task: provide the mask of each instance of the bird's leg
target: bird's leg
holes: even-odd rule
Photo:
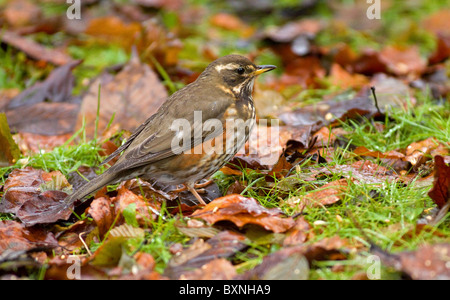
[[[186,188],[192,193],[199,202],[201,205],[205,206],[206,204],[202,198],[198,193],[193,186],[194,185],[186,184],[185,183]]]
[[[211,180],[207,180],[206,182],[199,184],[194,184],[194,188],[197,189],[201,189],[213,183],[214,181],[210,179]]]
[[[183,184],[182,187],[178,188],[174,190],[172,190],[169,192],[179,193],[187,190],[188,189],[186,185]]]

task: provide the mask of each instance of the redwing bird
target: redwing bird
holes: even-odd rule
[[[212,175],[232,158],[248,139],[255,119],[255,110],[252,97],[253,84],[256,76],[277,67],[270,65],[257,66],[245,57],[238,55],[227,55],[212,62],[201,74],[196,81],[186,86],[168,97],[157,112],[140,125],[123,145],[102,162],[103,165],[122,153],[115,164],[100,175],[88,182],[65,199],[68,205],[89,195],[107,185],[138,177],[145,179],[154,179],[159,182],[171,184],[183,184],[197,199],[202,205],[206,204],[194,188],[196,182]],[[174,130],[177,124],[184,124],[183,130]],[[206,123],[221,127],[212,129]],[[208,152],[203,148],[207,143],[209,147]],[[230,130],[230,124],[239,124]],[[242,131],[242,124],[247,127]]]

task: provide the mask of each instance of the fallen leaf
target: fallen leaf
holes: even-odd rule
[[[56,224],[53,227],[52,231],[57,239],[60,246],[64,249],[64,253],[68,254],[85,247],[83,243],[82,244],[82,239],[88,244],[96,238],[98,234],[95,224],[86,218],[85,220],[80,220],[68,226],[63,226]]]
[[[334,63],[331,67],[330,71],[330,75],[331,85],[338,86],[344,89],[351,88],[360,88],[369,83],[369,81],[367,77],[363,75],[355,73],[353,75],[338,64]]]
[[[292,197],[287,199],[286,203],[294,207],[299,211],[302,211],[306,206],[311,207],[320,207],[338,202],[344,197],[346,192],[348,188],[348,184],[347,179],[342,179],[333,181],[324,185],[320,188],[308,193],[303,196],[297,197]]]
[[[14,164],[20,157],[20,151],[11,134],[10,129],[7,122],[6,116],[4,113],[0,113],[0,167],[9,166],[7,165]]]
[[[450,33],[449,33],[445,35],[443,34],[438,34],[437,39],[437,46],[435,52],[430,56],[428,60],[429,64],[436,64],[442,62],[447,59],[450,55]]]
[[[36,83],[12,99],[7,106],[7,111],[9,111],[21,107],[44,102],[44,101],[57,102],[68,102],[72,96],[71,93],[74,85],[75,79],[74,75],[72,73],[73,69],[81,63],[81,60],[77,60],[66,64],[53,70],[44,81]]]
[[[433,157],[437,155],[445,155],[449,153],[449,149],[439,142],[433,136],[424,140],[416,142],[411,143],[406,149],[406,153],[405,160],[410,162],[416,169],[425,162]]]
[[[405,158],[405,154],[393,150],[383,153],[379,151],[376,151],[370,150],[363,146],[359,146],[353,150],[353,153],[360,156],[366,156],[378,158],[395,159],[401,159]]]
[[[442,209],[446,203],[450,201],[450,166],[446,165],[442,156],[437,155],[434,159],[435,165],[434,181],[432,189],[428,193],[429,197],[433,199],[434,203],[440,208]]]
[[[144,197],[135,194],[122,185],[118,190],[118,195],[111,201],[114,205],[117,214],[121,213],[131,204],[136,204],[136,219],[139,225],[145,226],[157,217],[159,213],[160,207],[159,203],[151,199],[145,200]]]
[[[75,103],[71,103],[72,97],[72,90],[75,80],[72,71],[82,61],[73,61],[62,66],[52,71],[48,77],[42,82],[38,82],[22,92],[11,100],[5,108],[9,124],[11,128],[14,132],[27,132],[46,136],[61,135],[73,132],[79,105]]]
[[[10,25],[14,28],[18,28],[27,26],[32,24],[35,20],[39,20],[42,16],[42,12],[39,6],[32,2],[24,0],[20,0],[16,1],[13,1],[6,3],[6,7],[4,7],[3,12],[3,16],[9,25]]]
[[[322,24],[319,20],[313,19],[300,19],[302,20],[290,22],[280,27],[271,27],[266,31],[265,36],[275,42],[283,43],[292,42],[299,36],[304,35],[313,37],[323,28]]]
[[[5,183],[3,199],[0,203],[0,212],[13,213],[27,226],[45,223],[53,223],[60,219],[66,219],[71,215],[72,211],[70,207],[66,207],[64,200],[67,196],[66,192],[58,190],[47,190],[51,188],[65,190],[68,183],[60,185],[51,182],[57,177],[64,176],[58,171],[50,173],[28,167],[24,169],[16,169],[9,175],[8,179]]]
[[[235,15],[221,12],[212,16],[210,19],[210,24],[213,26],[231,31],[239,32],[241,37],[250,37],[254,33],[254,29],[248,25]]]
[[[36,224],[44,224],[53,223],[59,220],[67,220],[72,213],[72,209],[68,208],[55,211],[54,208],[65,207],[65,201],[64,201],[68,194],[60,191],[46,191],[39,194],[34,194],[32,198],[23,203],[15,215],[27,226],[32,226]]]
[[[17,132],[26,132],[41,135],[53,136],[58,135],[73,134],[74,129],[79,106],[78,104],[70,103],[52,103],[42,102],[8,111],[6,114],[12,131]],[[25,118],[22,116],[28,116]]]
[[[26,132],[20,132],[13,137],[17,143],[20,150],[23,154],[28,156],[37,153],[41,153],[41,151],[50,151],[57,147],[62,145],[74,134],[70,133],[59,135],[45,135],[37,134]]]
[[[23,169],[14,169],[8,177],[3,188],[5,192],[4,193],[3,198],[0,203],[0,211],[4,213],[16,213],[22,204],[27,200],[29,196],[37,192],[40,185],[44,183],[44,180],[42,176],[43,170],[35,169],[31,167],[27,167]]]
[[[82,101],[81,108],[78,115],[78,119],[76,128],[81,128],[85,119],[86,136],[92,138],[94,135],[97,117],[97,109],[99,97],[99,85],[101,86],[100,93],[100,103],[98,123],[98,133],[100,134],[105,130],[113,115],[115,115],[113,124],[119,124],[121,128],[132,131],[140,125],[157,110],[164,100],[167,98],[168,94],[164,86],[160,81],[155,73],[148,65],[141,63],[135,54],[131,59],[117,75],[107,80],[105,76],[101,76],[92,83]]]
[[[232,280],[237,274],[235,269],[233,265],[227,260],[222,258],[218,258],[209,262],[205,264],[200,268],[190,271],[188,271],[182,274],[179,279],[184,280]]]
[[[309,233],[312,228],[310,224],[307,222],[303,216],[300,216],[296,221],[294,226],[286,232],[286,237],[283,242],[283,246],[290,246],[302,244],[307,240]]]
[[[249,271],[238,277],[240,280],[307,280],[309,277],[309,270],[310,270],[308,261],[301,251],[293,251],[293,248],[284,248],[264,257],[262,263]]]
[[[185,274],[189,275],[192,270],[199,268],[203,268],[203,266],[217,259],[229,257],[240,251],[246,247],[246,238],[242,234],[230,231],[223,231],[218,234],[206,242],[202,239],[196,240],[189,248],[177,253],[177,255],[173,256],[169,262],[164,274],[171,279],[182,279]],[[230,269],[226,268],[225,272],[229,275]],[[201,274],[203,271],[199,271],[195,274]]]
[[[386,182],[395,182],[400,180],[400,177],[388,169],[370,161],[358,161],[350,165],[340,165],[330,166],[315,170],[316,174],[322,174],[326,175],[337,174],[344,177],[354,180],[366,183],[375,184],[382,184]]]
[[[424,245],[415,251],[407,252],[403,252],[399,254],[402,267],[402,271],[409,275],[414,280],[450,280],[450,269],[448,266],[449,262],[450,244],[446,244]]]
[[[267,175],[270,176],[274,176],[280,178],[287,174],[288,171],[292,168],[292,164],[289,162],[287,160],[285,153],[282,153],[279,157],[279,158],[276,164],[272,167],[271,171],[269,171]]]
[[[242,184],[237,180],[234,183],[229,186],[227,190],[225,195],[236,194],[240,194],[245,190],[245,186]]]
[[[439,10],[432,14],[426,17],[422,22],[423,27],[427,30],[436,34],[446,34],[450,33],[450,29],[448,25],[448,21],[450,18],[450,10],[448,9],[441,9],[443,10]]]
[[[0,252],[2,255],[16,251],[33,249],[34,248],[41,247],[54,248],[59,246],[53,234],[41,228],[27,228],[22,224],[18,222],[10,220],[0,221]]]
[[[393,74],[398,76],[415,74],[417,76],[423,73],[425,69],[426,65],[425,61],[420,55],[419,50],[417,46],[410,46],[402,48],[398,47],[391,46],[387,46],[379,53],[380,61],[386,65],[387,71]]]
[[[395,78],[384,73],[380,73],[373,76],[370,82],[370,85],[376,88],[376,92],[378,105],[383,112],[387,107],[401,107],[406,109],[408,107],[415,104],[416,100],[408,85],[405,81]]]
[[[319,102],[313,105],[309,105],[293,111],[280,114],[279,117],[281,121],[288,125],[296,127],[301,126],[311,126],[311,130],[315,131],[339,119],[352,118],[369,114],[373,114],[377,111],[372,100],[368,97],[354,97],[356,98],[345,100],[333,99]]]
[[[115,16],[108,16],[104,17],[96,18],[90,21],[85,31],[86,35],[90,35],[109,43],[117,43],[124,46],[127,49],[131,49],[131,46],[136,44],[139,38],[141,38],[141,33],[143,29],[141,24],[137,22],[133,22],[127,23],[123,22],[119,17]]]
[[[47,48],[42,45],[37,43],[30,39],[19,35],[14,32],[7,30],[3,30],[0,39],[3,42],[11,46],[16,48],[25,53],[32,58],[41,61],[49,62],[55,65],[60,66],[67,64],[73,63],[73,59],[68,55],[60,50]]]
[[[105,197],[101,197],[93,200],[89,207],[88,212],[94,220],[98,228],[101,237],[110,229],[114,221],[115,217],[115,213],[113,205],[110,200]]]
[[[418,249],[411,251],[406,251],[393,254],[385,251],[375,246],[370,247],[372,254],[377,255],[385,265],[393,268],[398,271],[402,272],[414,280],[450,280],[450,268],[448,267],[450,248],[450,243],[438,243],[440,244],[428,245],[421,245]]]
[[[309,268],[315,261],[330,260],[341,260],[346,259],[346,252],[349,252],[353,249],[361,247],[359,244],[353,244],[348,240],[335,236],[331,238],[325,238],[313,244],[304,244],[283,248],[263,258],[263,263],[239,276],[234,279],[248,280],[255,279],[307,279],[309,276]]]
[[[295,222],[292,218],[286,218],[282,217],[281,209],[276,208],[268,209],[263,207],[254,198],[247,198],[239,195],[233,194],[216,199],[201,209],[194,212],[191,217],[202,219],[211,224],[221,221],[229,221],[235,223],[238,227],[242,227],[247,224],[255,224],[260,226],[267,230],[275,232],[284,232],[293,226]]]

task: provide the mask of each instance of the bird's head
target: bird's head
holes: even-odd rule
[[[262,65],[258,66],[254,64],[246,57],[239,55],[227,55],[216,60],[209,65],[204,72],[204,74],[208,74],[208,77],[213,79],[213,83],[226,90],[231,92],[236,95],[247,93],[251,94],[253,87],[254,80],[258,75],[276,68],[276,66],[270,65]]]

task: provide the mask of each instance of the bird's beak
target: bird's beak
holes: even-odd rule
[[[276,66],[272,65],[260,65],[259,67],[258,65],[256,71],[253,72],[253,75],[256,76],[261,74],[272,70],[276,68]]]

